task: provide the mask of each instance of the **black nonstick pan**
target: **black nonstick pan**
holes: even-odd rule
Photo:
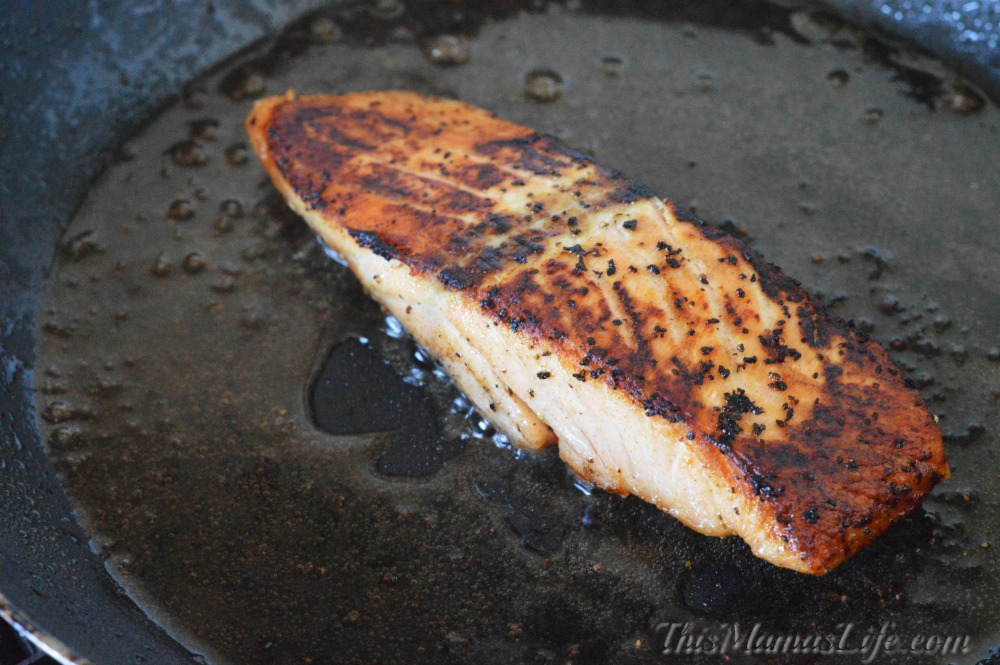
[[[0,589],[3,614],[59,660],[82,663],[659,662],[994,662],[1000,641],[997,430],[1000,393],[1000,246],[995,231],[1000,211],[997,6],[989,4],[691,2],[665,3],[148,3],[125,6],[17,4],[0,19],[0,409]],[[477,414],[392,318],[388,320],[280,201],[247,148],[240,124],[256,98],[291,88],[301,93],[403,88],[465,100],[564,139],[734,234],[788,271],[834,311],[886,344],[939,417],[953,473],[917,511],[844,566],[820,579],[759,562],[741,542],[700,537],[644,503],[598,493],[569,475],[554,455],[520,455]]]

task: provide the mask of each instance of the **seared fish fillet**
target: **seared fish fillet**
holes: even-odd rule
[[[795,282],[738,242],[614,171],[556,141],[463,103],[397,91],[336,96],[274,97],[258,102],[245,123],[254,148],[287,202],[346,260],[370,294],[439,359],[479,410],[519,445],[530,449],[558,443],[560,457],[580,476],[613,493],[638,495],[705,535],[740,535],[759,558],[812,575],[827,573],[916,506],[936,483],[949,475],[938,428],[919,395],[908,387],[884,349],[826,313]]]

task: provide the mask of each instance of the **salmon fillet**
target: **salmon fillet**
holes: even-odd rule
[[[618,173],[546,136],[463,103],[402,92],[374,92],[339,96],[273,97],[257,102],[245,124],[255,150],[284,198],[349,265],[369,293],[433,353],[479,410],[518,445],[532,450],[557,443],[560,456],[577,475],[612,493],[637,495],[707,536],[739,535],[764,560],[805,573],[826,574],[914,508],[949,472],[935,420],[882,348],[811,301],[799,284],[730,237]]]

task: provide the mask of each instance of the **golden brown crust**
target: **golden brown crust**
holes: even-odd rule
[[[919,395],[907,386],[884,349],[813,304],[798,284],[730,237],[561,143],[462,103],[394,92],[263,100],[247,119],[247,130],[274,182],[347,231],[357,244],[387,259],[396,259],[475,304],[483,314],[556,352],[578,380],[603,382],[635,402],[637,413],[685,424],[717,475],[768,515],[773,536],[801,555],[804,570],[818,574],[832,569],[912,509],[948,471],[938,429]]]

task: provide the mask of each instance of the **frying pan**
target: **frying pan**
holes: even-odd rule
[[[469,627],[437,625],[419,606],[430,590],[395,591],[396,578],[420,579],[401,562],[378,571],[385,584],[360,590],[415,602],[414,622],[395,636],[362,632],[351,638],[351,626],[365,625],[365,613],[332,606],[290,617],[240,615],[239,622],[258,622],[252,647],[276,662],[302,662],[293,645],[267,633],[274,626],[327,626],[351,652],[313,654],[314,662],[390,659],[497,662],[571,657],[583,662],[658,660],[663,622],[694,620],[711,629],[731,620],[757,616],[775,631],[803,629],[795,614],[825,629],[844,618],[863,631],[888,616],[916,628],[975,633],[975,649],[954,659],[970,662],[988,657],[1000,624],[985,602],[996,590],[997,568],[981,532],[996,524],[997,496],[988,483],[996,467],[990,442],[996,423],[989,396],[996,379],[996,258],[989,206],[971,201],[933,231],[914,218],[915,229],[942,245],[911,253],[898,226],[860,223],[834,229],[852,236],[846,243],[819,243],[813,264],[809,237],[768,217],[769,202],[747,208],[760,249],[823,292],[840,314],[856,316],[886,342],[895,342],[896,328],[922,330],[909,303],[917,301],[930,335],[901,336],[895,348],[930,393],[938,392],[956,478],[938,492],[927,514],[912,517],[828,580],[807,580],[757,564],[736,543],[707,544],[641,504],[579,493],[551,459],[518,460],[508,451],[463,453],[447,481],[464,480],[478,517],[495,520],[475,554],[526,552],[521,560],[492,564],[484,574],[467,576],[466,551],[443,553],[442,542],[412,526],[399,527],[404,535],[427,539],[423,557],[450,561],[436,584],[496,614]],[[35,354],[44,322],[52,321],[41,301],[62,234],[98,173],[122,155],[126,139],[191,80],[225,58],[315,8],[316,2],[238,2],[221,5],[153,2],[132,8],[17,4],[1,22],[4,84],[0,128],[0,305],[1,494],[0,579],[4,613],[47,650],[70,662],[202,662],[213,647],[162,612],[164,599],[146,597],[110,555],[114,550],[75,510],[45,446],[36,389],[46,380]],[[985,5],[914,7],[909,3],[831,2],[830,9],[848,18],[910,37],[946,61],[994,99],[1000,86],[995,8]],[[625,19],[659,21],[697,36],[701,27],[740,29],[754,13],[752,39],[765,42],[778,31],[794,42],[838,40],[824,15],[800,14],[798,9],[746,3],[742,12],[679,4],[668,11],[649,5],[614,6]],[[896,98],[899,85],[914,100],[859,110],[859,125],[881,122],[898,108],[904,120],[977,102],[974,89],[947,86],[876,40],[867,45],[868,60],[886,67],[883,85]],[[600,134],[552,118],[558,103],[524,106],[525,123],[566,134],[623,169],[649,175],[670,154],[643,155],[641,134],[660,131],[637,122],[638,139],[622,148],[600,142]],[[713,160],[697,158],[709,135],[692,139],[676,182],[647,182],[742,236],[744,222],[715,202],[725,195],[694,184]],[[406,346],[390,334],[371,346],[343,346],[361,334],[341,331],[313,341],[318,357],[312,376],[367,363],[365,347],[390,356]],[[788,181],[800,213],[813,220],[857,215],[855,208],[823,197],[821,186],[758,154],[774,177]],[[393,9],[384,4],[369,14],[352,11],[344,24],[360,50],[365,29],[392,42]],[[417,502],[396,512],[431,528],[435,519],[447,524],[449,505],[439,505],[433,517]],[[970,154],[983,189],[996,184],[996,160]],[[497,20],[541,21],[550,14],[512,15],[513,5],[481,11]],[[709,94],[723,83],[696,68],[691,73],[692,90]],[[605,551],[565,554],[577,540],[628,552],[629,562]],[[340,294],[350,304],[332,319],[374,316],[349,292]],[[280,208],[261,188],[262,215],[287,230]],[[591,26],[616,20],[604,6],[586,6]],[[611,53],[602,66],[639,68],[626,53]],[[725,133],[725,109],[709,96],[703,103],[718,114],[718,131]],[[827,84],[864,79],[857,72],[837,69]],[[990,116],[954,116],[946,124],[981,121],[989,130]],[[853,205],[871,205],[887,192],[874,189]],[[567,76],[565,102],[585,81]],[[387,491],[415,492],[407,481],[391,481]],[[861,300],[841,305],[838,283]],[[281,469],[266,465],[258,470],[266,478],[280,477]],[[438,85],[428,78],[407,80],[414,87]],[[845,182],[847,191],[864,192],[864,183]],[[256,50],[242,64],[265,62]],[[794,84],[762,80],[762,89]],[[420,486],[440,489],[441,475]],[[486,589],[462,589],[471,581],[488,584]],[[385,467],[394,461],[383,454],[373,461]],[[903,169],[903,162],[887,158],[887,168]],[[437,402],[417,396],[432,413]],[[922,289],[939,301],[920,301]],[[302,588],[325,584],[314,576]],[[550,572],[572,563],[579,570]],[[835,151],[823,163],[838,165]]]

